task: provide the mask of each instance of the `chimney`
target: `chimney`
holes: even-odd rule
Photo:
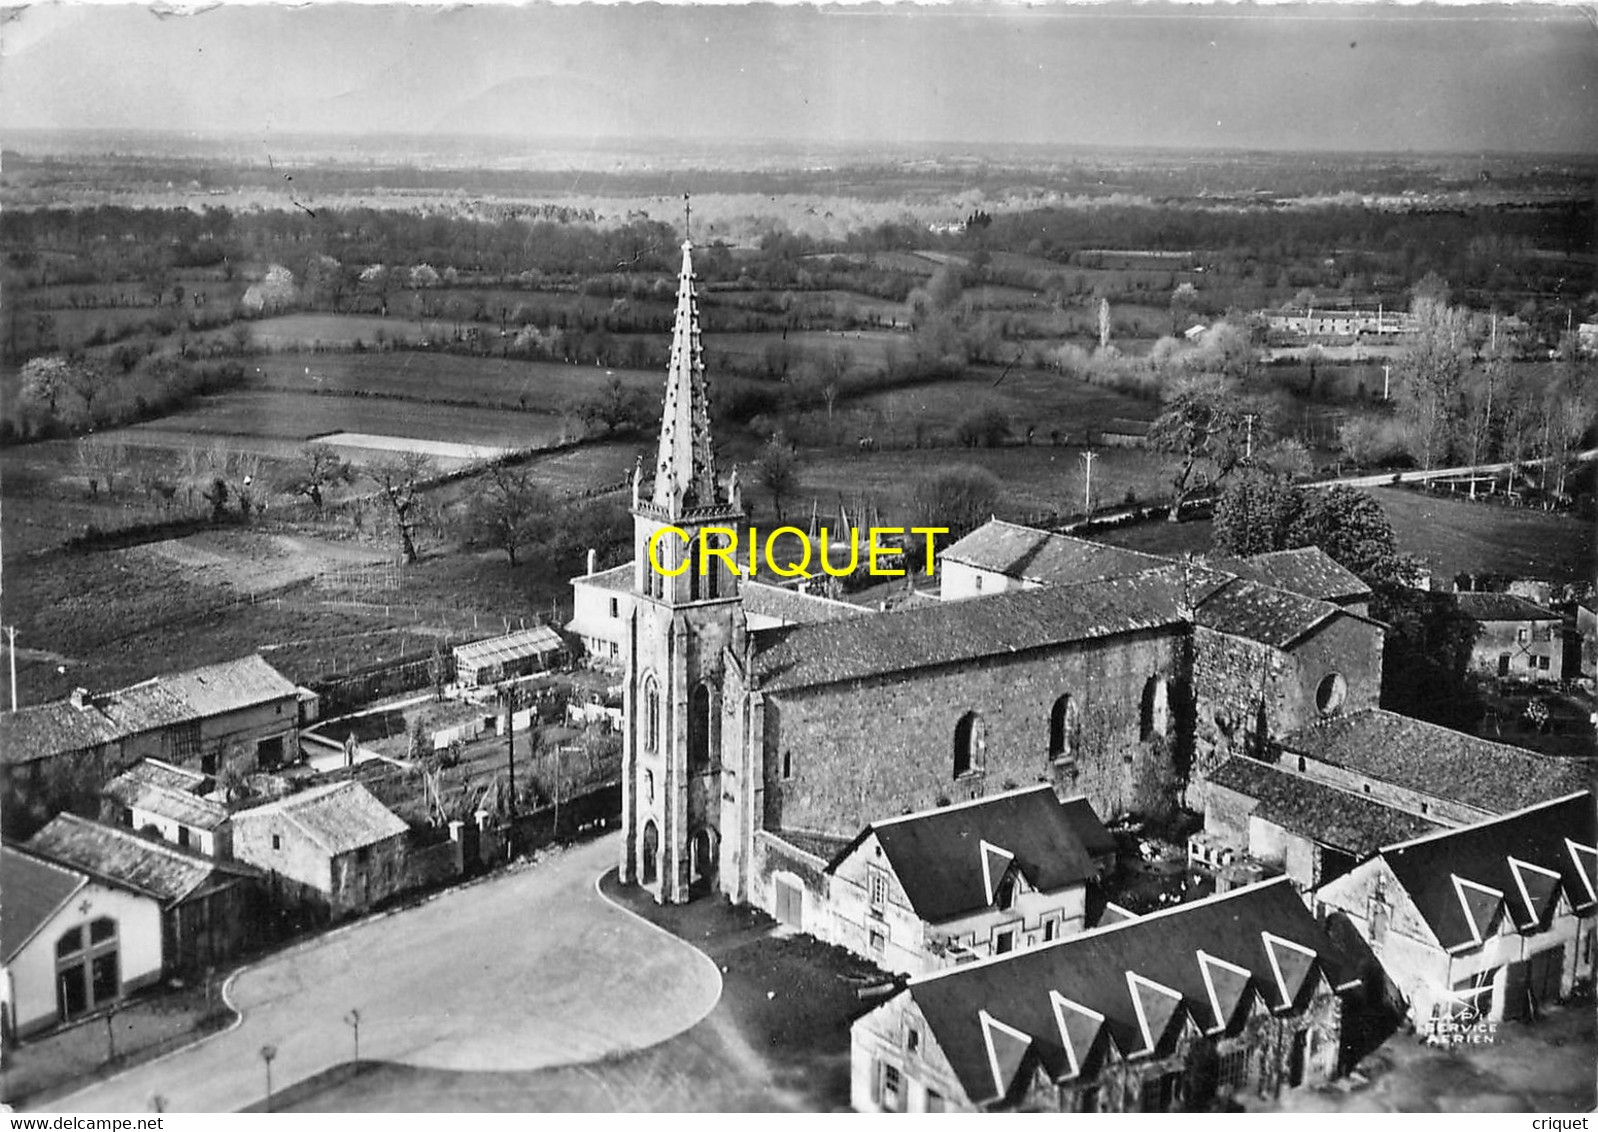
[[[596,562],[596,552],[595,548],[589,548],[587,552],[587,576],[593,576],[595,572]]]
[[[73,689],[70,695],[70,701],[73,707],[83,710],[93,706],[91,696],[87,689],[79,687]]]

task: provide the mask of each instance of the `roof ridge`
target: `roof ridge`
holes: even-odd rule
[[[1447,828],[1389,845],[1378,847],[1376,855],[1410,848],[1418,844],[1477,831],[1496,824],[1521,818],[1535,811],[1562,805],[1585,795],[1591,797],[1593,792],[1589,789],[1583,789],[1557,798],[1541,801],[1510,812],[1467,825]]]
[[[77,825],[107,832],[126,842],[148,847],[156,851],[181,860],[201,864],[211,864],[213,859],[194,850],[173,845],[162,838],[158,839],[145,837],[133,829],[84,817],[80,815],[65,812],[57,815]]]

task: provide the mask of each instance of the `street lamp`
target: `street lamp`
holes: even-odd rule
[[[358,1009],[352,1009],[345,1017],[344,1021],[352,1027],[354,1038],[354,1061],[358,1067],[360,1059],[359,1047],[360,1014]]]
[[[272,1089],[271,1064],[278,1052],[275,1046],[269,1044],[262,1046],[259,1052],[265,1066],[266,1082],[266,1112],[272,1112]]]

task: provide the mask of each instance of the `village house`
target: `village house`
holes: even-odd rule
[[[5,893],[4,915],[0,917],[0,960],[4,964],[0,985],[0,1033],[8,1040],[22,1039],[103,1010],[133,990],[159,981],[162,971],[162,914],[158,900],[121,886],[95,880],[82,871],[57,864],[8,843],[0,847]]]
[[[1345,916],[1374,952],[1416,1026],[1428,1030],[1475,1021],[1531,1017],[1595,973],[1595,914],[1598,910],[1598,842],[1593,794],[1581,792],[1461,828],[1439,831],[1385,847],[1351,871],[1314,891],[1319,914]]]
[[[1318,925],[1292,887],[1280,879],[1107,925],[1054,943],[922,976],[853,1025],[851,1033],[851,1099],[857,1111],[951,1111],[1156,1112],[1205,1109],[1211,1102],[1238,1096],[1275,1097],[1285,1088],[1323,1083],[1341,1072],[1342,995],[1362,986],[1348,957]]]
[[[147,757],[210,775],[272,769],[298,757],[300,690],[258,656],[251,656],[156,678],[109,693],[92,695],[81,688],[66,700],[25,708],[0,716],[0,764],[7,829],[33,829],[54,814],[68,809],[88,815],[98,811],[100,789],[119,772]]]
[[[266,872],[271,898],[277,907],[326,921],[364,912],[407,888],[406,858],[408,827],[361,784],[348,781],[313,788],[234,815],[234,856]]]
[[[1473,670],[1483,676],[1539,682],[1558,682],[1564,679],[1564,652],[1563,619],[1560,614],[1521,597],[1505,593],[1463,592],[1454,595],[1458,609],[1479,626],[1470,661]]]
[[[589,660],[603,666],[619,668],[624,664],[623,647],[626,629],[631,618],[634,599],[632,588],[636,567],[630,562],[599,573],[594,570],[594,554],[590,550],[587,574],[569,579],[573,594],[573,615],[563,628],[579,639]]]
[[[231,854],[231,833],[229,808],[215,797],[215,781],[202,773],[146,758],[111,780],[102,791],[101,821],[147,833],[152,832],[182,848],[191,848],[205,856],[227,859]]]
[[[959,804],[872,822],[833,852],[821,871],[824,899],[806,906],[804,878],[776,875],[769,889],[774,905],[766,909],[780,921],[850,950],[893,972],[918,974],[992,954],[1002,954],[1081,931],[1087,919],[1087,888],[1113,864],[1114,843],[1084,800],[1061,803],[1050,785],[1041,784]],[[798,835],[796,849],[814,851],[817,843]]]
[[[211,859],[126,829],[62,813],[27,841],[26,849],[37,856],[84,873],[95,880],[156,900],[161,910],[160,966],[164,974],[203,972],[241,953],[258,940],[262,917],[260,874],[245,865]]]
[[[1013,589],[1033,589],[1047,585],[1072,584],[1125,576],[1171,566],[1173,561],[1149,554],[993,519],[947,547],[939,554],[938,567],[943,600],[954,601],[1004,592]]]

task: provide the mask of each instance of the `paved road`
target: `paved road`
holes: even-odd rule
[[[1395,483],[1418,483],[1442,479],[1496,475],[1518,468],[1527,469],[1540,466],[1546,461],[1535,459],[1515,463],[1501,462],[1444,468],[1427,471],[1413,469],[1369,475],[1361,475],[1310,482],[1305,487],[1324,487],[1339,486],[1360,487],[1383,486]],[[1588,462],[1598,458],[1598,447],[1572,454],[1570,458],[1573,462]]]
[[[702,953],[607,901],[595,891],[594,880],[619,854],[615,833],[507,875],[447,893],[421,906],[350,927],[254,966],[233,981],[229,997],[244,1017],[236,1029],[56,1101],[48,1112],[147,1112],[155,1094],[165,1098],[168,1111],[233,1111],[260,1099],[266,1094],[261,1047],[276,1046],[272,1079],[278,1088],[351,1059],[354,1034],[343,1019],[353,1007],[361,1012],[360,1056],[439,1068],[516,1070],[591,1060],[613,1051],[647,1047],[688,1028],[709,1013],[721,993],[720,972]]]

